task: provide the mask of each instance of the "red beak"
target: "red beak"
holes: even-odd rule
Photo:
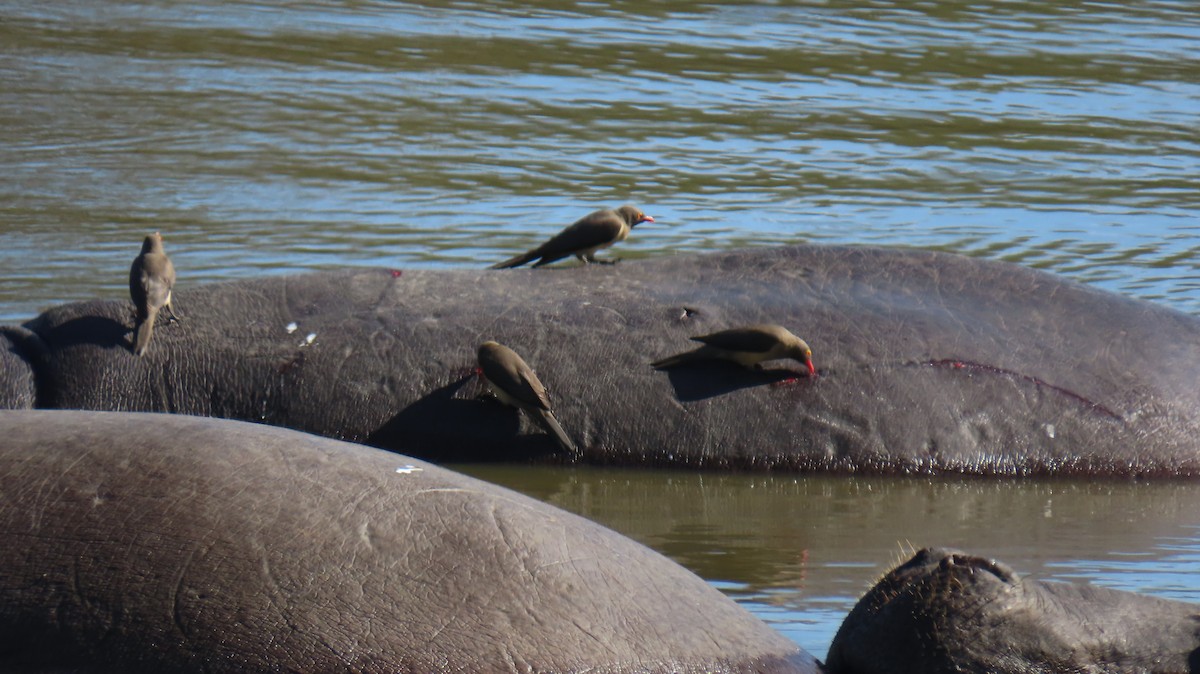
[[[640,222],[651,222],[651,223],[655,222],[654,218],[651,216],[647,215],[643,215]]]
[[[808,367],[809,372],[811,376],[816,376],[816,370],[814,365],[810,359],[806,363]]]

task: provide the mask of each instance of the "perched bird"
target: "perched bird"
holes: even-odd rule
[[[615,261],[596,260],[595,253],[625,239],[633,227],[643,222],[654,222],[654,218],[645,214],[639,209],[631,205],[626,205],[614,210],[608,209],[595,211],[583,217],[537,248],[492,266],[491,270],[518,267],[534,260],[539,260],[532,266],[539,267],[572,255],[585,262],[603,263],[610,264]]]
[[[136,311],[134,353],[139,356],[144,355],[151,338],[156,318],[160,310],[165,309],[169,312],[172,319],[177,318],[171,305],[172,291],[176,276],[173,264],[164,252],[162,236],[156,232],[145,237],[140,253],[131,265],[129,282],[130,292]]]
[[[701,360],[720,359],[734,361],[746,367],[761,368],[761,362],[784,358],[791,358],[805,365],[810,375],[817,375],[811,356],[811,350],[806,342],[781,326],[770,324],[761,324],[730,329],[690,338],[704,345],[697,349],[668,357],[652,363],[653,368],[661,369]]]
[[[551,411],[548,397],[545,388],[528,364],[513,350],[489,339],[478,347],[477,358],[480,371],[489,387],[500,401],[508,405],[522,410],[531,415],[535,422],[552,436],[563,449],[573,455],[577,454],[577,448],[561,427]]]

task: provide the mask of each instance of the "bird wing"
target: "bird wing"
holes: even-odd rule
[[[583,251],[614,242],[626,226],[623,220],[613,211],[598,211],[585,216],[563,230],[537,249],[541,257],[540,263],[544,264]]]
[[[136,308],[145,306],[147,297],[147,291],[145,285],[144,256],[139,255],[134,261],[130,270],[129,287],[131,298]]]
[[[714,347],[731,351],[738,351],[756,353],[764,353],[780,343],[776,336],[755,328],[735,328],[710,334],[693,337],[691,339]]]
[[[523,363],[518,369],[520,384],[519,399],[535,407],[548,411],[550,410],[550,403],[545,388],[531,368]]]
[[[159,308],[165,305],[169,298],[175,279],[174,269],[168,258],[164,255],[146,255],[142,265],[140,276],[140,285],[144,292],[148,306]]]
[[[497,359],[488,359],[480,363],[484,375],[493,385],[498,387],[514,399],[527,406],[546,410],[550,409],[548,397],[543,386],[531,368],[522,361],[517,363],[503,362]]]

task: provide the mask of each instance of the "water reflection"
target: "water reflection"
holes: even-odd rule
[[[693,473],[520,466],[473,465],[454,467],[484,479],[504,485],[604,524],[659,551],[709,580],[818,656],[823,655],[837,627],[858,597],[884,572],[922,546],[956,547],[1002,560],[1023,574],[1048,579],[1085,581],[1185,600],[1200,601],[1194,578],[1200,570],[1200,543],[1195,539],[1200,492],[1187,483],[1147,484],[1128,482],[1011,481],[865,478]]]

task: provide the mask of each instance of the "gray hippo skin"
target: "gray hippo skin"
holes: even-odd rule
[[[0,326],[0,409],[33,409],[37,396],[36,378],[33,369],[33,362],[39,359],[41,342],[32,332],[20,327]]]
[[[477,397],[473,355],[478,344],[491,338],[521,353],[548,388],[559,420],[589,463],[798,470],[1020,474],[1200,475],[1200,320],[1150,303],[1116,295],[1022,267],[927,251],[802,246],[543,270],[350,270],[180,288],[176,300],[186,320],[161,327],[147,356],[134,359],[130,348],[131,304],[99,301],[60,306],[26,325],[45,341],[48,355],[37,364],[40,407],[161,411],[252,420],[380,446],[438,461],[467,460],[562,459],[550,438],[511,409]],[[785,361],[757,373],[720,361],[656,372],[648,363],[696,346],[687,338],[737,325],[780,323],[811,344],[818,378]]]
[[[1023,579],[999,562],[944,549],[926,549],[886,575],[851,611],[832,643],[826,664],[829,674],[929,674],[971,672],[1004,674],[1061,673],[1132,673],[1179,674],[1200,671],[1200,606],[1093,586]]]
[[[815,660],[694,575],[652,551],[594,523],[506,490],[396,454],[266,426],[183,416],[53,411],[0,411],[0,672],[83,672],[816,672]]]

